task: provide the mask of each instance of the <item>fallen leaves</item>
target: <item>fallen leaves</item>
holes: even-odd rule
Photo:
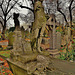
[[[0,68],[1,66],[0,75],[13,75],[11,71],[10,70],[9,66],[6,60],[5,60],[0,57],[0,61],[4,61],[4,64],[0,66]]]

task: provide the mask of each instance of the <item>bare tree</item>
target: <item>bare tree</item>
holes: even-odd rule
[[[63,16],[67,25],[68,25],[68,22],[66,16],[62,10],[61,9],[63,8],[60,8],[61,1],[59,4],[59,0],[57,0],[57,11],[60,12]]]
[[[71,0],[71,2],[69,6],[69,10],[70,18],[70,24],[72,27],[72,22],[73,20],[72,15],[72,11],[75,7],[74,5],[72,8],[72,5],[74,1],[75,0]]]
[[[22,4],[16,3],[22,8],[24,8],[29,10],[33,12],[34,12],[34,9],[30,8],[31,7],[20,5]],[[34,6],[34,4],[36,0],[28,0],[32,2],[33,8]]]
[[[68,23],[67,16],[68,15],[65,15],[64,11],[63,13],[61,6],[60,8],[60,4],[63,3],[58,1],[60,0],[57,0],[57,11],[59,11],[63,16],[67,25],[69,25]],[[72,5],[74,1],[75,0],[70,0],[70,3],[68,8],[69,10],[69,15],[70,19],[69,17],[70,21],[70,25],[72,27],[72,11],[75,7],[74,5],[72,8]],[[67,11],[67,10],[66,9],[66,11]]]
[[[5,34],[6,26],[8,24],[6,24],[9,19],[10,19],[12,15],[11,14],[8,18],[8,14],[10,13],[11,9],[13,9],[15,5],[16,5],[19,0],[7,0],[9,1],[5,0],[2,0],[0,3],[0,7],[2,14],[1,16],[0,14],[0,18],[3,20],[1,21],[0,22],[2,25],[3,29],[2,33],[3,35],[3,39],[5,39],[5,35],[3,34]],[[10,5],[12,1],[14,2],[12,3],[14,4]],[[3,22],[2,23],[2,21],[3,21]]]

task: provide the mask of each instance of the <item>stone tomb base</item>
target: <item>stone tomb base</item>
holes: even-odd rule
[[[49,51],[51,57],[52,57],[56,58],[60,56],[60,51],[59,53],[58,49],[51,50],[49,49],[46,51]]]
[[[27,60],[26,61],[28,62],[24,63],[19,61],[14,61],[10,59],[7,59],[7,61],[9,65],[12,70],[12,71],[14,74],[15,75],[48,75],[46,73],[48,69],[52,71],[54,70],[54,68],[52,62],[51,62],[49,57],[44,55],[40,55],[38,54],[36,58],[36,60],[29,60],[31,61]],[[34,55],[31,55],[31,56],[29,54],[28,57],[32,58],[30,57]],[[50,63],[50,68],[49,66]]]

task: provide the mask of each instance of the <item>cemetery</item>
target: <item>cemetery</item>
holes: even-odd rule
[[[68,20],[67,15],[64,14],[59,7],[61,3],[60,0],[58,0],[55,2],[51,0],[47,3],[48,0],[47,1],[43,0],[29,0],[31,1],[33,6],[32,8],[25,6],[24,5],[21,1],[20,3],[19,0],[7,0],[7,2],[3,0],[0,3],[0,9],[2,9],[3,14],[0,13],[0,75],[75,75],[75,22],[74,22],[75,19],[73,13],[74,15],[73,11],[72,14],[70,11],[70,20]],[[51,9],[54,10],[52,7],[55,7],[55,3],[58,5],[55,11],[57,11],[61,13],[61,15],[63,15],[65,23],[61,20],[61,17],[55,14],[57,12],[52,13],[50,12]],[[25,12],[24,9],[25,9],[29,10],[30,16],[28,21],[28,14],[25,15],[19,12],[17,12],[18,10],[16,5],[20,6],[19,7],[19,11],[21,7],[21,11]],[[50,2],[50,6],[54,3],[54,6],[51,7],[46,6],[46,12],[45,10],[44,1],[46,5]],[[71,0],[71,3],[69,7],[68,7],[70,10],[72,2],[73,3],[75,3],[74,0]],[[23,21],[27,21],[31,23],[28,23],[23,24]],[[34,21],[30,21],[33,19],[32,14],[34,17]],[[6,7],[2,6],[6,3]],[[11,22],[14,26],[12,28],[11,24]],[[25,3],[29,2],[26,0]],[[13,13],[13,11],[12,9],[15,9]],[[74,19],[74,20],[72,20],[72,16]],[[59,19],[57,18],[58,16],[59,18]],[[22,24],[24,25],[22,27]],[[74,6],[73,4],[72,7]],[[65,7],[67,10],[66,6]],[[10,19],[10,23],[9,21]],[[21,21],[22,23],[21,25]],[[64,1],[63,2],[64,4]],[[50,10],[49,9],[50,7]],[[16,10],[16,13],[15,11]],[[10,15],[11,14],[13,15]]]

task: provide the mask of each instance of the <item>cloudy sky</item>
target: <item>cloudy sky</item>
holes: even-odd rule
[[[28,14],[28,10],[24,8],[20,8],[19,5],[17,4],[15,6],[16,9],[12,9],[11,12],[9,13],[9,15],[13,14],[15,12],[15,13],[19,13],[19,14],[26,15]],[[30,3],[28,2],[28,0],[19,0],[19,2],[18,3],[22,4],[24,6],[30,7]],[[10,27],[14,26],[14,20],[12,19],[14,17],[12,16],[12,18],[10,18],[10,20],[7,22],[7,24]],[[26,22],[21,20],[21,18],[18,19],[20,20],[20,25],[24,24]],[[16,10],[17,9],[17,10]]]
[[[12,9],[8,16],[13,15],[14,11],[15,13],[19,13],[21,16],[24,17],[26,20],[25,15],[27,15],[28,14],[28,10],[24,8],[20,8],[18,4],[15,5],[15,7],[16,9]],[[18,3],[22,4],[23,6],[26,6],[31,8],[30,4],[28,0],[19,0],[19,2]],[[62,5],[61,6],[64,6],[63,9],[66,9],[66,8],[69,4],[68,2],[69,0],[59,0],[62,1]],[[12,16],[12,18],[10,18],[10,20],[7,22],[7,24],[9,27],[14,26],[13,16]],[[20,21],[20,25],[22,25],[23,24],[24,26],[25,20],[22,20],[20,17],[19,20]],[[47,6],[46,5],[44,5],[44,8],[46,8],[47,9]],[[58,12],[55,13],[60,14]],[[14,1],[14,0],[11,0],[11,1]],[[51,6],[50,9],[52,8],[53,9]],[[50,3],[49,6],[50,6]],[[56,9],[56,6],[55,9]],[[1,1],[1,0],[0,0]],[[5,1],[6,1],[6,0]],[[48,2],[49,3],[49,2]],[[16,9],[17,9],[17,10]]]

